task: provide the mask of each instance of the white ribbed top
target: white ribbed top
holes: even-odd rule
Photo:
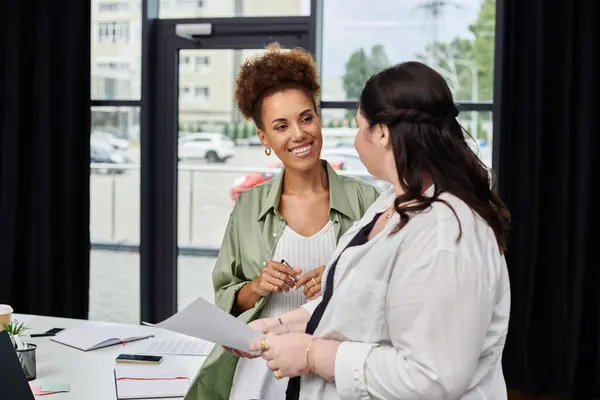
[[[310,237],[304,237],[286,226],[273,253],[272,260],[279,261],[283,259],[294,268],[301,268],[304,274],[328,263],[336,247],[336,231],[334,221],[329,221],[319,232]],[[288,379],[276,380],[266,365],[266,361],[262,358],[248,359],[241,358],[238,362],[230,396],[230,400],[277,400],[284,399],[287,386]],[[307,302],[302,290],[270,294],[267,304],[261,314],[261,318],[270,317],[277,317],[284,313],[300,307]]]

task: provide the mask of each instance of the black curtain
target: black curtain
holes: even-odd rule
[[[0,302],[12,305],[16,312],[87,319],[89,282],[89,200],[90,60],[90,0],[43,1],[1,1],[0,11]]]
[[[513,232],[507,256],[512,288],[511,320],[503,362],[508,388],[532,395],[556,395],[579,400],[599,396],[600,356],[599,304],[600,300],[600,243],[591,237],[599,225],[597,186],[599,182],[600,146],[599,100],[600,6],[597,0],[498,0],[497,76],[495,121],[496,125],[500,191],[513,214]]]

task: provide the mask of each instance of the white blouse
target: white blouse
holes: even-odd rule
[[[334,277],[334,293],[314,335],[341,341],[335,360],[335,384],[328,383],[316,375],[302,376],[300,399],[422,399],[502,400],[508,398],[501,362],[509,322],[510,304],[509,278],[504,257],[500,252],[492,229],[461,200],[449,194],[443,194],[439,197],[445,200],[454,208],[462,226],[462,236],[458,242],[459,226],[453,211],[441,202],[435,202],[429,211],[412,216],[410,222],[399,232],[390,236],[390,232],[399,221],[399,216],[395,213],[382,231],[366,244],[348,249],[340,257]],[[376,213],[384,211],[392,203],[395,196],[391,188],[373,204],[362,219],[341,238],[332,260],[336,258],[360,229],[371,221]],[[303,306],[312,314],[320,298]],[[431,187],[425,194],[430,196],[434,191]]]
[[[337,230],[334,221],[329,221],[318,233],[309,237],[305,237],[286,226],[274,250],[273,260],[285,259],[292,267],[302,269],[304,274],[328,263],[336,247],[337,237]],[[240,358],[237,365],[232,389],[230,395],[230,400],[247,400],[251,399],[270,400],[276,400],[285,399],[285,395],[288,379],[276,380],[267,365],[265,360],[259,357],[254,359]],[[261,318],[275,317],[299,307],[307,302],[302,289],[298,290],[280,293],[271,293],[267,303],[261,313]]]

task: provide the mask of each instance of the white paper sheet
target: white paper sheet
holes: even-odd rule
[[[146,347],[137,351],[138,354],[161,355],[178,355],[201,356],[207,356],[210,352],[214,344],[200,339],[185,338],[187,339],[155,339],[148,342]]]
[[[251,342],[260,336],[260,332],[253,329],[246,324],[214,305],[210,303],[202,298],[199,298],[176,314],[162,322],[152,326],[159,328],[206,340],[213,343],[243,351],[248,351]]]

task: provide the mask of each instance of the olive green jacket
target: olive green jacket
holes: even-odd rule
[[[283,173],[271,180],[240,194],[230,216],[218,257],[213,272],[216,305],[231,313],[237,293],[245,284],[254,279],[261,273],[263,261],[270,260],[280,236],[284,229],[286,223],[278,211],[283,179]],[[379,196],[378,191],[370,185],[357,179],[339,175],[325,162],[328,174],[330,197],[330,219],[335,223],[338,240],[350,227],[353,223],[361,218],[366,210]],[[238,359],[216,344],[194,381],[184,400],[228,400]],[[264,297],[256,305],[239,316],[244,323],[248,323],[258,318],[269,297]],[[208,321],[198,321],[198,323],[211,323]]]

